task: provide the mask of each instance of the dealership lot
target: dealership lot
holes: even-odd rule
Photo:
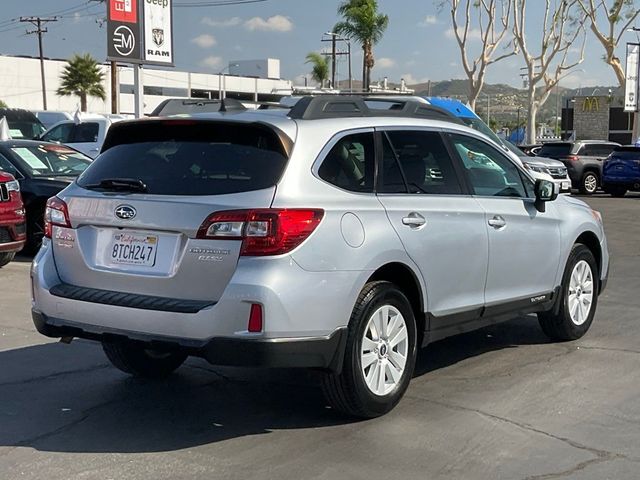
[[[169,380],[156,383],[131,379],[110,366],[97,344],[77,340],[67,347],[36,334],[29,316],[29,258],[23,257],[0,271],[0,479],[238,478],[364,478],[378,478],[633,479],[640,470],[640,277],[640,194],[618,199],[598,195],[587,201],[603,213],[612,257],[610,282],[600,302],[593,328],[580,342],[550,345],[531,316],[433,344],[419,355],[416,377],[400,405],[385,417],[365,422],[352,422],[326,408],[314,374],[280,371],[264,372],[216,368],[194,358]]]

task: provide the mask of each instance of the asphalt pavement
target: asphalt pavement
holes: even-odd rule
[[[0,270],[0,480],[135,479],[417,479],[640,479],[640,194],[617,200],[603,195],[589,198],[588,202],[603,213],[612,256],[610,282],[599,303],[597,315],[590,332],[578,342],[550,344],[533,315],[432,344],[420,353],[415,377],[399,407],[382,418],[366,421],[350,421],[326,407],[314,373],[213,368],[200,359],[189,360],[172,378],[157,383],[129,378],[109,365],[99,345],[79,340],[67,346],[38,335],[32,325],[29,308],[29,258],[24,257]]]

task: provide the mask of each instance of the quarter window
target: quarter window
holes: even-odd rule
[[[441,136],[438,132],[420,131],[390,131],[383,133],[383,159],[382,186],[381,191],[385,193],[441,194],[457,195],[462,193],[460,183],[454,168],[452,160]]]
[[[373,192],[375,173],[375,157],[374,138],[372,133],[362,133],[360,134],[348,135],[338,140],[324,160],[318,171],[320,178],[342,189],[357,192]]]
[[[451,138],[454,146],[460,156],[475,194],[483,196],[514,197],[526,198],[528,195],[519,170],[512,162],[492,147],[478,139],[461,135],[452,134]]]

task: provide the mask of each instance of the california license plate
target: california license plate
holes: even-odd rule
[[[157,250],[158,240],[157,236],[141,234],[135,234],[118,232],[114,233],[109,252],[109,257],[112,264],[142,266],[151,267],[155,266]]]

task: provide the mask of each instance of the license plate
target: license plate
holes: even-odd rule
[[[571,185],[570,186],[570,182],[562,182],[561,185],[561,189],[564,190],[569,190]]]
[[[109,252],[111,264],[143,266],[150,267],[155,266],[158,240],[157,236],[141,234],[122,233],[114,233]]]

